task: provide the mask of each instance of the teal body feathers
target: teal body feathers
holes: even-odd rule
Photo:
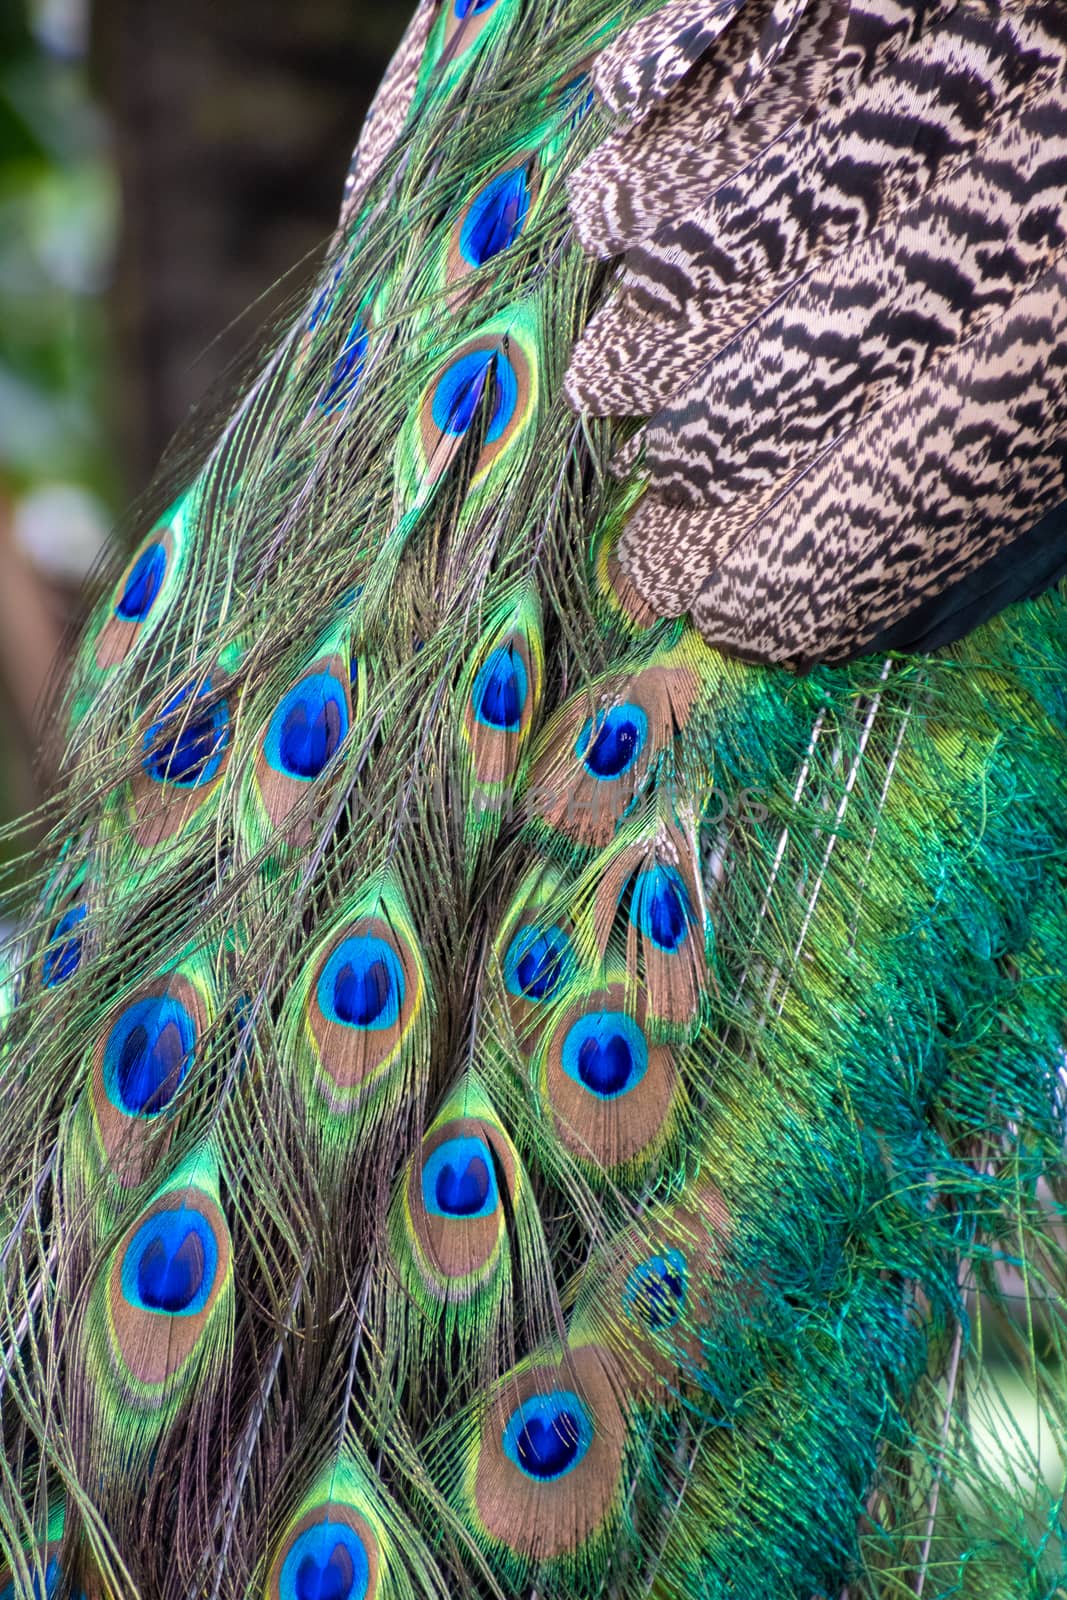
[[[62,703],[70,734],[64,788],[46,812],[0,994],[0,1595],[122,1600],[403,1600],[450,1596],[811,1600],[816,1596],[1056,1596],[1065,1566],[1061,1485],[1014,1443],[1008,1469],[977,1450],[976,1374],[995,1338],[1025,1373],[1045,1428],[1063,1445],[1064,1020],[1067,1015],[1067,599],[1056,588],[1004,611],[932,656],[868,654],[802,674],[721,653],[683,614],[656,616],[646,570],[662,440],[573,399],[622,298],[643,334],[652,310],[639,220],[752,164],[922,54],[919,90],[968,72],[987,24],[1028,39],[1026,62],[996,80],[1002,114],[1059,81],[1046,8],[740,5],[423,0],[358,149],[340,226],[314,288],[89,621]],[[586,253],[590,172],[614,250],[636,242],[619,285]],[[1055,474],[1008,457],[1003,482],[1035,512]],[[752,244],[730,314],[780,283]],[[880,600],[832,589],[838,611],[885,621]],[[693,498],[679,491],[679,571],[692,553]],[[673,338],[690,315],[679,279]],[[918,165],[891,185],[915,199]]]

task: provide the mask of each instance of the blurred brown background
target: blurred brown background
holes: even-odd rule
[[[34,768],[40,730],[38,705],[67,625],[83,605],[86,579],[121,532],[122,509],[143,489],[175,428],[311,271],[335,220],[350,152],[370,98],[408,16],[402,0],[21,0],[0,0],[0,822],[29,808],[49,775]]]
[[[371,6],[347,0],[181,0],[92,0],[91,58],[93,81],[110,122],[122,200],[122,228],[113,295],[121,374],[120,398],[122,459],[138,486],[146,478],[171,434],[204,387],[238,352],[247,333],[241,314],[265,296],[257,312],[271,312],[274,284],[317,249],[336,218],[345,171],[359,125],[407,15],[402,0]]]

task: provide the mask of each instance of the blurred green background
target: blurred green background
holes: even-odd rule
[[[329,0],[0,0],[0,823],[27,811],[49,780],[42,697],[107,547],[133,536],[122,512],[146,485],[172,433],[313,266],[336,218],[344,176],[360,122],[408,14],[404,0],[375,5]]]

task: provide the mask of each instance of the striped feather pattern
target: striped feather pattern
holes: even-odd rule
[[[1067,485],[1067,270],[1062,259],[981,336],[896,405],[875,414],[781,497],[758,522],[752,535],[706,579],[693,608],[699,627],[744,655],[768,658],[786,650],[802,659],[843,657],[902,616],[920,597],[938,595],[948,580],[971,571],[1065,498]],[[895,508],[909,507],[904,531]]]
[[[343,230],[354,218],[362,195],[396,140],[411,107],[431,28],[438,9],[438,0],[420,0],[418,5],[372,101],[346,177],[339,227]]]
[[[823,256],[837,254],[909,213],[931,189],[949,184],[985,141],[1057,79],[1061,59],[1057,42],[1029,14],[990,19],[966,10],[885,66],[879,76],[809,126],[799,124],[754,164],[719,187],[703,210],[660,228],[654,242],[633,250],[626,261],[626,307],[609,304],[595,318],[572,360],[568,390],[586,409],[627,414],[651,411],[674,393],[729,338],[800,279]],[[659,344],[630,351],[619,333],[629,315]],[[590,393],[581,385],[586,363],[599,363]],[[656,347],[660,358],[647,365],[640,359]]]
[[[856,442],[863,419],[899,402],[929,372],[966,384],[968,343],[1030,291],[1062,249],[1064,220],[1063,21],[1055,7],[1015,5],[921,12],[853,6],[841,35],[839,15],[829,14],[821,37],[837,67],[811,75],[812,57],[791,46],[792,7],[767,16],[759,43],[734,86],[709,62],[725,101],[744,102],[749,64],[756,58],[791,67],[813,110],[776,136],[772,128],[750,162],[722,181],[695,215],[674,214],[629,251],[619,289],[594,318],[572,357],[566,389],[573,404],[597,414],[648,417],[618,467],[642,461],[649,489],[618,542],[620,567],[643,605],[672,616],[694,607],[707,638],[746,655],[797,662],[851,655],[910,608],[979,569],[998,545],[995,534],[966,551],[962,539],[909,530],[907,559],[883,562],[881,581],[865,555],[846,571],[866,573],[866,600],[849,605],[847,577],[828,541],[824,558],[792,556],[758,592],[778,615],[763,628],[730,607],[752,591],[737,580],[761,560],[763,518],[796,531],[790,550],[822,538],[812,484],[828,482],[822,457]],[[635,227],[620,136],[614,138],[617,183],[601,190],[607,244],[616,246]],[[580,173],[571,198],[586,244],[592,238]],[[814,585],[804,637],[791,637],[786,615],[799,620],[805,584]],[[1043,491],[1020,502],[1046,511],[1055,496],[1055,475],[1042,474]],[[791,487],[818,464],[819,476],[795,491],[811,510],[798,526]],[[886,430],[863,431],[875,473]],[[1001,543],[1026,530],[1015,517],[1002,526]],[[833,613],[837,631],[820,639],[820,620]],[[679,96],[678,127],[692,117],[692,105]],[[997,430],[1006,441],[1015,422],[1009,410]],[[657,115],[670,126],[672,100]]]
[[[689,607],[709,568],[718,568],[771,506],[828,450],[839,448],[867,417],[903,398],[925,375],[934,378],[955,354],[966,367],[966,347],[1041,279],[1067,246],[1067,100],[1047,95],[999,131],[975,161],[921,204],[890,234],[878,234],[812,273],[656,414],[646,433],[646,458],[662,484],[661,498],[637,514],[623,540],[631,575],[657,608],[675,615]],[[665,521],[672,527],[675,558],[670,574],[660,555]]]
[[[735,108],[741,76],[746,69],[744,43],[758,44],[765,8],[761,0],[749,0],[724,35],[691,73],[682,99],[669,98],[636,124],[622,128],[603,141],[570,179],[571,214],[584,249],[608,257],[638,243],[686,211],[704,208],[709,195],[782,133],[819,94],[820,81],[830,73],[843,34],[844,18],[840,0],[814,0],[804,14],[789,61],[771,73],[766,92],[739,115]]]
[[[742,0],[670,0],[657,11],[632,25],[598,53],[592,69],[593,82],[602,101],[613,113],[636,120],[670,92],[742,9]]]

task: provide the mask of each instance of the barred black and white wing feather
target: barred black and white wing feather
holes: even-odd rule
[[[880,645],[949,639],[1005,602],[1048,586],[1067,563],[1062,533],[1033,526],[1064,500],[1065,391],[1057,357],[1064,335],[1063,251],[1067,240],[1067,94],[1063,83],[1064,12],[1050,5],[923,7],[862,4],[773,8],[753,49],[741,23],[723,33],[694,75],[594,154],[570,183],[582,243],[603,256],[625,252],[619,284],[576,347],[566,386],[573,403],[598,415],[645,418],[639,441],[648,490],[618,544],[621,569],[653,612],[691,615],[708,641],[747,657],[799,663],[845,659]]]

